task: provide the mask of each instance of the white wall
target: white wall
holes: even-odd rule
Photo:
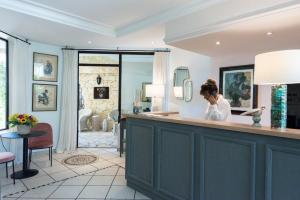
[[[49,45],[40,43],[32,42],[30,48],[30,53],[32,57],[34,51],[35,52],[44,53],[48,54],[57,55],[58,57],[58,82],[50,82],[32,81],[32,78],[30,78],[30,84],[31,86],[33,82],[36,83],[43,83],[56,84],[57,86],[57,111],[32,112],[32,108],[30,105],[30,109],[29,112],[30,112],[38,118],[40,122],[45,122],[50,123],[53,129],[54,149],[56,146],[59,134],[60,119],[60,115],[61,89],[61,84],[62,72],[63,60],[61,47],[57,46]],[[26,76],[32,77],[33,58],[31,58],[30,63],[30,67],[29,74]],[[30,85],[29,89],[28,94],[32,94],[32,88]],[[32,102],[32,95],[28,95],[29,99],[29,102]]]
[[[253,64],[255,55],[238,55],[226,57],[212,58],[191,52],[176,48],[171,48],[170,62],[168,87],[169,89],[168,100],[168,111],[179,111],[181,115],[185,117],[200,118],[204,117],[205,110],[207,106],[207,103],[199,93],[201,85],[209,78],[212,78],[219,82],[219,67],[235,66],[242,65]],[[172,90],[173,76],[174,69],[180,66],[187,66],[190,71],[191,78],[193,81],[193,98],[191,102],[185,102],[181,100],[176,99],[174,95]],[[266,110],[264,110],[261,123],[266,126],[270,125],[271,92],[270,86],[258,86],[258,107],[262,106],[262,105],[266,106]],[[231,121],[239,123],[243,123],[252,124],[252,120],[251,117],[245,116],[233,115]]]
[[[168,86],[167,109],[169,111],[179,111],[181,115],[185,117],[198,118],[203,118],[205,111],[207,107],[207,103],[201,95],[200,97],[200,88],[203,83],[209,78],[212,73],[211,62],[211,58],[198,54],[180,49],[176,48],[171,48],[170,61],[168,72],[169,75],[167,88]],[[193,96],[191,102],[185,102],[181,100],[176,99],[173,93],[173,75],[175,68],[180,66],[186,66],[189,68],[190,76],[193,82]]]
[[[55,148],[57,143],[59,132],[60,120],[60,116],[61,88],[61,84],[63,60],[61,47],[57,46],[49,45],[35,42],[31,42],[30,49],[30,57],[31,55],[30,61],[29,68],[27,76],[30,77],[28,83],[29,81],[28,92],[28,102],[32,102],[32,83],[53,84],[57,85],[57,111],[32,112],[32,105],[29,106],[29,109],[27,106],[28,112],[29,112],[36,116],[40,122],[45,122],[50,123],[53,129],[54,148]],[[48,54],[57,55],[58,57],[58,82],[54,82],[34,81],[32,80],[33,60],[33,52],[43,53]]]
[[[219,84],[219,68],[222,67],[236,66],[243,65],[254,64],[254,61],[255,55],[249,55],[238,55],[223,57],[213,58],[212,61],[212,71],[213,69],[212,78],[214,78]],[[271,87],[269,86],[259,86],[258,89],[258,107],[265,106],[266,106],[266,108],[263,112],[261,124],[267,126],[271,125],[270,124],[270,120],[271,98]],[[235,122],[251,124],[252,122],[252,118],[247,116],[232,115],[232,121]]]
[[[29,65],[24,67],[28,69],[25,75],[27,79],[26,83],[19,83],[22,84],[26,84],[27,92],[28,96],[24,97],[28,103],[25,107],[26,113],[30,113],[37,117],[40,122],[45,122],[50,123],[53,129],[54,149],[57,143],[59,132],[60,120],[60,116],[61,88],[60,84],[62,75],[62,66],[63,60],[61,47],[50,45],[35,42],[31,42],[29,49]],[[33,74],[33,52],[36,52],[50,54],[58,56],[58,82],[52,82],[34,81],[32,80]],[[58,85],[57,90],[57,111],[32,112],[32,83],[50,84],[54,84]],[[17,142],[19,150],[17,154],[17,161],[22,161],[22,141],[20,140]],[[8,151],[10,150],[11,139],[4,139],[4,144]],[[0,145],[0,151],[4,151],[2,145]],[[5,132],[7,131],[2,131]]]

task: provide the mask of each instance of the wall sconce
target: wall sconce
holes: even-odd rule
[[[98,85],[102,84],[101,83],[101,81],[102,79],[100,75],[98,75],[96,79]]]

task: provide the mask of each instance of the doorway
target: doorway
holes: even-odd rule
[[[79,52],[79,68],[78,73],[79,81],[78,90],[79,88],[78,111],[78,147],[91,147],[116,148],[118,145],[118,138],[116,127],[118,123],[119,98],[120,78],[120,67],[119,54],[113,53],[85,52]]]
[[[141,111],[149,111],[151,107],[151,99],[145,97],[145,85],[152,83],[152,73],[154,52],[110,52],[88,51],[79,51],[78,78],[78,124],[77,147],[118,148],[120,144],[119,127],[119,121],[122,113],[132,113],[133,107],[133,103],[137,95],[137,91],[140,96],[142,109]]]

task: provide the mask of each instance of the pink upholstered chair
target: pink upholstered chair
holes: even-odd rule
[[[15,155],[13,153],[9,152],[0,152],[0,164],[1,164],[5,163],[6,165],[6,176],[8,179],[8,162],[12,162],[13,172],[14,173],[15,173],[14,166]],[[14,185],[15,183],[15,178],[13,177]]]
[[[51,167],[52,165],[52,156],[53,138],[53,134],[51,125],[47,123],[38,123],[35,127],[30,130],[40,131],[44,131],[48,133],[47,134],[42,136],[29,138],[28,144],[29,152],[29,160],[31,163],[32,151],[32,150],[49,148],[49,159],[51,162]]]

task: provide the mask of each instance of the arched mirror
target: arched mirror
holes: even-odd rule
[[[173,84],[173,88],[175,97],[178,99],[184,100],[184,81],[190,78],[189,70],[188,67],[180,66],[182,67],[177,67],[174,71]]]

